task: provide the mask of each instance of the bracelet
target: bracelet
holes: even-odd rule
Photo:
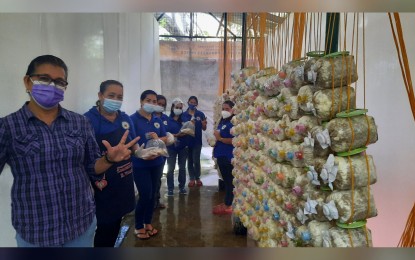
[[[114,161],[109,160],[107,152],[104,157],[104,159],[105,159],[107,163],[112,164],[117,163]]]

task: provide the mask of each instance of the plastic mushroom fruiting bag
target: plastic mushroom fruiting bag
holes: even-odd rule
[[[356,82],[358,78],[357,74],[357,70],[353,55],[348,55],[347,52],[340,52],[338,53],[334,53],[317,59],[314,64],[310,66],[310,70],[307,73],[307,80],[312,80],[308,82],[313,84],[315,90],[328,89],[334,87],[338,87],[344,85],[349,85],[352,83]]]
[[[377,216],[377,211],[372,191],[370,186],[368,187],[363,187],[357,188],[353,190],[342,191],[338,191],[334,190],[326,199],[326,203],[329,203],[330,201],[334,201],[335,206],[337,209],[339,217],[338,222],[341,223],[350,223],[365,220],[365,219]]]
[[[334,156],[332,155],[327,158],[317,158],[315,161],[314,167],[319,174],[322,181],[332,189],[341,190],[351,190],[353,185],[355,188],[360,187],[366,187],[368,184],[371,185],[377,182],[377,177],[376,168],[373,159],[371,155],[360,154],[347,157]]]
[[[336,118],[328,122],[326,126],[328,133],[330,141],[330,148],[335,152],[345,152],[354,149],[366,146],[366,145],[374,143],[378,140],[377,126],[376,125],[373,117],[364,115],[347,118]],[[325,140],[328,138],[324,138]]]
[[[323,245],[325,247],[373,247],[371,231],[365,226],[359,228],[347,229],[336,227],[331,228],[328,233],[324,233],[325,239]]]
[[[283,85],[294,93],[296,94],[301,87],[306,84],[304,77],[304,71],[305,59],[300,59],[298,60],[292,61],[283,65],[282,68],[282,72],[286,73],[285,74],[285,76],[283,73],[279,73],[280,77],[283,77]]]
[[[355,91],[353,87],[349,86],[345,86],[339,87],[332,89],[326,89],[313,92],[311,85],[304,85],[299,91],[297,98],[298,103],[301,110],[308,113],[311,113],[316,116],[322,121],[327,121],[335,117],[336,113],[348,110],[349,109],[355,109]]]
[[[181,133],[192,136],[194,137],[195,135],[195,127],[193,122],[192,121],[188,121],[184,123],[183,124],[179,132],[180,133]]]
[[[151,158],[155,158],[160,156],[169,157],[166,145],[161,139],[149,139],[145,145],[145,147],[140,149],[136,150],[135,155],[137,157],[145,160]]]
[[[176,137],[175,139],[174,135],[169,132],[167,132],[166,135],[167,139],[166,142],[166,146],[168,146],[173,145],[176,141]]]

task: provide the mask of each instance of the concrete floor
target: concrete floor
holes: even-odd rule
[[[154,215],[153,222],[154,227],[158,229],[160,233],[158,235],[147,240],[136,239],[133,233],[134,229],[134,216],[132,212],[124,218],[118,241],[117,240],[116,247],[255,247],[254,242],[246,236],[238,235],[234,235],[231,216],[218,216],[212,214],[212,207],[223,202],[224,192],[218,190],[218,175],[213,162],[210,158],[212,151],[210,147],[203,147],[201,164],[202,166],[202,173],[201,180],[205,183],[203,187],[188,188],[188,195],[179,195],[177,191],[174,197],[166,197],[166,180],[164,176],[162,179],[162,188],[161,193],[163,198],[163,202],[167,205],[167,209],[156,210]],[[10,189],[12,182],[12,176],[7,165],[0,177],[0,205],[2,209],[0,212],[0,228],[2,231],[0,238],[0,247],[16,247],[15,232],[11,224]],[[175,174],[175,182],[177,182],[177,171]]]
[[[177,187],[174,196],[168,198],[166,187],[166,178],[162,177],[162,200],[166,205],[167,209],[156,209],[153,218],[153,226],[159,230],[159,234],[147,240],[141,240],[135,237],[133,233],[134,229],[134,213],[127,215],[124,219],[117,246],[124,247],[254,247],[254,242],[246,236],[242,235],[235,235],[233,231],[233,227],[230,215],[226,215],[220,216],[212,214],[212,207],[223,202],[224,191],[219,191],[218,184],[218,176],[217,171],[213,169],[214,163],[208,157],[202,155],[202,172],[201,179],[204,184],[202,187],[194,187],[190,188],[186,187],[188,191],[188,195],[179,195]],[[177,182],[177,170],[175,173],[175,182]]]

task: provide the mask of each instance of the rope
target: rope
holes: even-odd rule
[[[409,63],[408,61],[406,49],[403,37],[402,27],[400,21],[399,13],[394,13],[395,23],[396,30],[398,35],[397,39],[391,16],[391,13],[388,13],[395,45],[398,53],[398,57],[404,82],[408,96],[413,116],[415,121],[415,100],[410,71]]]
[[[370,200],[370,178],[371,174],[370,170],[368,157],[366,152],[364,152],[366,162],[367,172],[367,179],[368,177],[367,184],[367,192],[368,192],[367,196],[368,200],[367,205],[367,210],[365,219],[367,219],[369,215],[370,211],[370,205],[371,207]]]

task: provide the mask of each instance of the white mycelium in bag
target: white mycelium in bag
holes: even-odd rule
[[[242,70],[232,87],[234,91],[229,92],[235,101],[238,112],[232,120],[233,145],[235,146],[233,160],[234,190],[233,213],[247,229],[249,238],[255,239],[259,247],[347,247],[372,246],[370,232],[363,221],[378,214],[370,186],[377,181],[376,169],[372,157],[361,151],[352,153],[354,148],[362,148],[377,141],[377,132],[374,120],[371,116],[362,115],[346,118],[335,118],[339,112],[347,111],[355,108],[355,91],[349,84],[357,80],[356,66],[352,55],[345,56],[313,58],[288,63],[278,72],[270,68],[249,74],[252,70]],[[347,230],[342,223],[353,224]],[[351,152],[345,155],[340,152]]]

